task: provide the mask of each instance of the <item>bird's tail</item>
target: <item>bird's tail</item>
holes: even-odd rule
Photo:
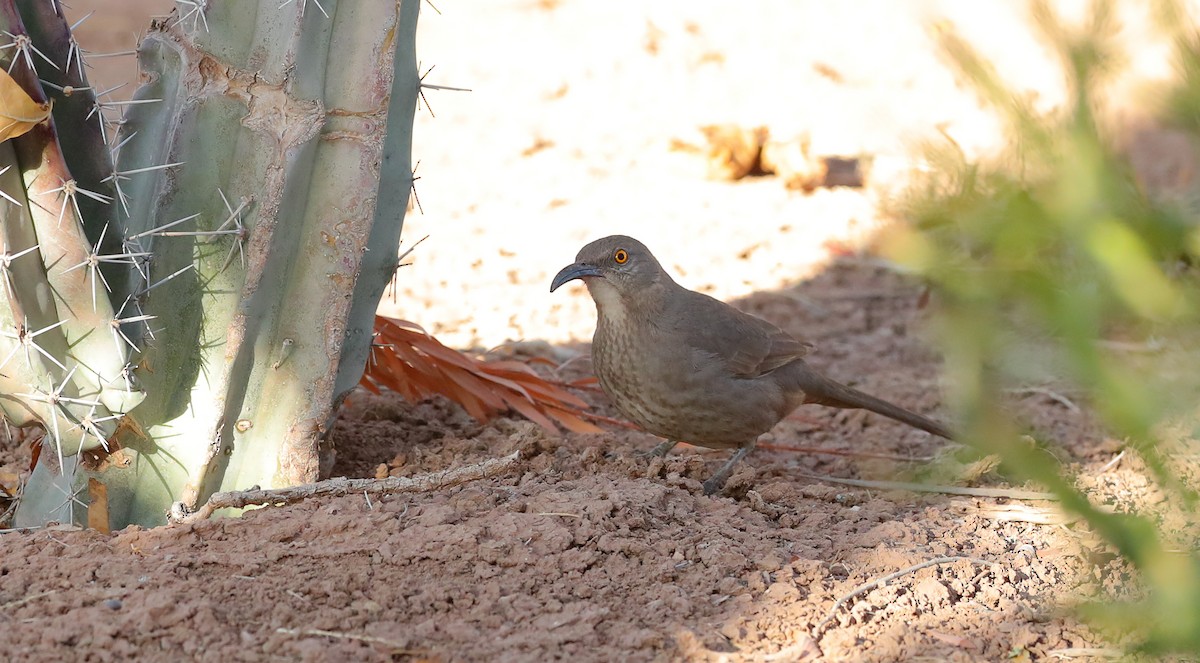
[[[954,439],[953,433],[943,424],[828,378],[805,366],[800,370],[793,373],[798,388],[804,392],[805,396],[804,402],[849,409],[865,409],[947,439]]]

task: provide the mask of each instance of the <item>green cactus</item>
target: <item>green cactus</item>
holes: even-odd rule
[[[105,484],[111,526],[161,524],[170,510],[192,510],[215,491],[290,485],[318,478],[319,446],[338,400],[359,381],[370,349],[375,307],[394,271],[401,228],[412,183],[411,129],[420,87],[414,48],[419,0],[382,2],[206,0],[182,3],[170,18],[155,23],[137,49],[144,80],[115,132],[106,125],[106,108],[86,86],[82,56],[56,3],[39,0],[0,0],[0,62],[35,100],[53,99],[53,120],[0,146],[0,191],[13,202],[0,202],[0,409],[13,425],[42,424],[48,431],[40,459],[23,493],[16,525],[85,520],[87,499],[79,494],[91,477]]]

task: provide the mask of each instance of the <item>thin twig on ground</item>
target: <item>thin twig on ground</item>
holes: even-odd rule
[[[1073,413],[1078,413],[1081,411],[1078,405],[1066,396],[1045,387],[1028,386],[1006,389],[1005,392],[1016,395],[1039,395],[1044,396],[1060,404]]]
[[[431,491],[501,474],[512,468],[520,458],[521,453],[518,449],[504,458],[486,460],[475,464],[412,477],[391,477],[384,479],[352,479],[341,477],[310,484],[278,489],[256,489],[215,493],[197,510],[189,513],[183,510],[180,502],[173,506],[169,521],[173,524],[184,524],[206,519],[219,509],[253,506],[290,504],[317,496],[336,496],[354,493],[406,493]]]
[[[557,376],[561,376],[562,371],[571,364],[578,361],[585,360],[590,362],[591,358],[590,354],[585,354],[581,353],[573,356],[564,361],[553,369],[554,374]]]
[[[57,592],[57,590],[51,590],[27,596],[21,599],[16,600],[0,605],[0,612],[4,612],[24,604],[46,596],[51,595]]]
[[[824,482],[878,490],[903,490],[913,492],[924,492],[976,497],[1055,501],[1059,499],[1055,494],[1017,489],[977,488],[939,485],[908,482],[850,479],[798,472],[797,475],[801,477]]]
[[[312,636],[351,640],[384,645],[392,648],[392,653],[410,656],[417,656],[428,655],[428,651],[409,649],[397,642],[373,636],[337,632],[318,629],[293,629],[280,627],[276,629],[276,633],[299,636]]]
[[[9,503],[0,514],[0,525],[5,525],[12,522],[15,516],[16,509],[19,502],[19,495],[11,498],[4,498]],[[0,528],[0,534],[11,530]]]
[[[1055,506],[1036,506],[1028,504],[1015,503],[1007,504],[996,504],[992,503],[978,506],[970,505],[963,505],[964,510],[984,518],[1000,522],[1023,522],[1041,525],[1061,525],[1076,522],[1080,517],[1076,515],[1069,515],[1063,512]]]
[[[1143,342],[1133,342],[1101,339],[1095,343],[1100,347],[1112,351],[1131,353],[1139,353],[1154,354],[1162,352],[1165,348],[1165,344],[1161,341],[1157,339],[1153,339]]]
[[[1121,658],[1126,653],[1116,648],[1102,648],[1080,647],[1078,648],[1066,648],[1051,650],[1047,652],[1048,656],[1060,659],[1083,658]]]
[[[850,592],[838,599],[823,620],[814,629],[811,636],[815,639],[819,638],[824,628],[835,616],[838,610],[853,598],[882,586],[897,578],[932,566],[962,561],[967,561],[976,564],[995,566],[994,562],[966,556],[950,556],[931,559],[884,576],[860,585]]]
[[[758,448],[793,452],[817,455],[828,455],[861,458],[866,458],[904,462],[931,462],[935,458],[931,456],[909,456],[876,452],[824,448],[816,447],[787,445],[772,442],[759,444]]]
[[[715,651],[706,649],[707,658],[732,663],[740,663],[782,661],[797,662],[810,660],[821,657],[823,653],[814,639],[806,634],[799,634],[795,643],[770,654],[765,654],[754,652],[748,652],[736,654]]]
[[[1124,449],[1099,469],[1098,474],[1105,474],[1119,464],[1125,456],[1128,449]]]

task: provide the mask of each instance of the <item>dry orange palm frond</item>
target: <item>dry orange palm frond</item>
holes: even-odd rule
[[[376,315],[375,324],[376,340],[360,385],[376,394],[383,386],[414,402],[435,394],[443,395],[458,403],[475,419],[485,421],[500,413],[511,409],[549,430],[556,430],[555,422],[568,430],[578,432],[601,432],[600,428],[584,419],[599,417],[587,412],[588,404],[566,389],[566,385],[556,384],[537,375],[530,367],[519,361],[482,361],[446,347],[414,323]]]

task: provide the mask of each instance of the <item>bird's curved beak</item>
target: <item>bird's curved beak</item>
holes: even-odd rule
[[[598,267],[584,263],[577,262],[562,269],[554,278],[551,284],[550,291],[553,292],[558,288],[567,282],[585,277],[598,277],[603,275]]]

